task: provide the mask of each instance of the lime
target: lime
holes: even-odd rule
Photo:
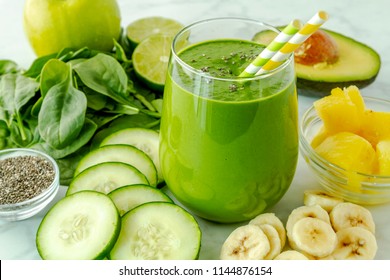
[[[147,17],[135,21],[131,23],[127,26],[127,36],[130,42],[134,47],[149,36],[157,34],[164,34],[168,36],[174,36],[177,32],[183,28],[182,24],[172,19],[161,17]]]
[[[163,91],[167,72],[171,46],[173,37],[159,34],[150,36],[141,42],[135,49],[132,56],[132,59],[135,72],[139,79],[143,82],[150,88],[157,91]]]

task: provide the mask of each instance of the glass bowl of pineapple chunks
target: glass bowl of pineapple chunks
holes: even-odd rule
[[[305,112],[300,121],[300,149],[303,157],[324,189],[346,200],[359,204],[372,205],[390,202],[390,101],[386,100],[362,96],[357,86],[350,86],[344,89],[338,88],[332,89],[331,94],[314,102],[312,106]]]

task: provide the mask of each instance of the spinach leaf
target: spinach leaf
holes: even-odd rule
[[[87,113],[87,117],[97,124],[98,128],[102,127],[108,124],[114,120],[122,116],[120,115],[122,114],[116,114],[99,112],[98,115],[95,111],[95,113]]]
[[[57,149],[64,148],[76,140],[84,124],[87,105],[87,100],[84,93],[73,87],[72,83],[73,79],[71,74],[69,74],[67,80],[66,80],[51,87],[46,94],[42,102],[38,117],[38,126],[40,134],[47,144]],[[70,67],[64,63],[62,62],[71,71]]]
[[[0,76],[7,73],[15,73],[19,71],[18,66],[14,61],[8,60],[0,60]]]
[[[0,93],[1,91],[0,100],[0,104],[2,107],[10,116],[12,118],[17,114],[19,114],[19,110],[31,99],[35,96],[38,87],[38,83],[31,79],[19,74],[4,74],[0,79]]]
[[[114,39],[115,55],[116,60],[122,63],[124,62],[127,63],[131,61],[127,58],[127,56],[124,47],[121,45],[115,40]]]
[[[49,60],[56,57],[56,54],[45,55],[47,56],[38,57],[38,58],[34,60],[32,64],[28,70],[24,72],[24,76],[33,78],[35,79],[39,77],[41,73],[42,69]]]
[[[0,150],[2,149],[6,149],[8,146],[8,139],[6,138],[0,138]]]
[[[88,108],[90,108],[96,111],[98,111],[104,109],[108,101],[107,102],[108,97],[97,92],[87,87],[83,87],[82,90],[85,94],[87,99],[87,104]]]
[[[56,58],[64,62],[67,62],[72,60],[89,58],[95,56],[98,52],[98,51],[90,49],[88,47],[84,47],[79,49],[70,48],[66,48],[62,49],[58,54],[57,52]]]
[[[155,99],[151,101],[151,103],[156,110],[161,114],[162,113],[163,103],[163,99]]]
[[[127,57],[131,57],[132,54],[134,50],[134,45],[131,44],[130,41],[127,36],[127,32],[122,28],[121,35],[118,42],[121,47],[127,56]]]
[[[121,129],[132,127],[152,128],[159,124],[160,120],[143,113],[140,113],[136,115],[130,115],[122,116],[114,121],[110,123],[110,127],[117,127]]]
[[[40,85],[41,95],[44,97],[50,89],[52,87],[57,84],[64,83],[70,79],[71,72],[69,66],[65,63],[57,59],[50,59],[44,66],[41,73],[40,80]]]
[[[30,144],[34,142],[34,132],[32,131],[26,126],[23,127],[23,130],[20,130],[20,127],[18,122],[17,121],[13,121],[9,124],[10,134],[9,138],[12,143],[13,144],[18,147],[26,147],[30,145]],[[23,136],[21,132],[21,131],[23,131]]]
[[[0,116],[10,127],[13,122],[13,120],[17,120],[13,127],[14,133],[20,136],[22,141],[27,141],[27,135],[24,128],[23,121],[21,115],[21,111],[22,107],[28,103],[36,94],[38,87],[38,83],[31,79],[20,74],[6,74],[0,77],[0,106],[1,108],[0,112]]]
[[[9,136],[9,132],[7,124],[4,122],[6,121],[0,120],[0,138],[5,138]]]
[[[86,118],[82,128],[81,132],[77,138],[73,140],[70,144],[65,146],[62,148],[55,148],[47,142],[42,141],[32,146],[34,148],[45,152],[51,155],[54,159],[58,159],[66,157],[76,152],[84,146],[91,140],[97,129],[97,125],[92,121]]]
[[[137,114],[141,111],[139,109],[132,106],[120,104],[115,104],[115,105],[108,107],[107,108],[106,113],[113,113],[120,114],[133,115]]]
[[[73,66],[73,68],[80,78],[81,80],[86,86],[99,93],[105,95],[122,104],[126,104],[130,105],[128,99],[127,87],[128,79],[127,75],[117,60],[110,56],[102,53],[100,53],[95,56]]]
[[[156,94],[149,89],[142,86],[140,82],[137,79],[134,72],[134,69],[131,69],[128,74],[129,78],[128,87],[128,92],[129,92],[140,102],[141,106],[145,107],[147,109],[141,109],[140,111],[151,116],[159,118],[161,117],[161,113],[160,108],[156,108],[153,103],[154,100],[156,100]]]
[[[23,72],[25,76],[33,78],[39,78],[43,68],[50,59],[56,58],[62,61],[66,62],[72,60],[83,58],[88,58],[93,56],[97,54],[97,52],[89,49],[85,47],[78,50],[67,48],[64,49],[58,53],[55,53],[39,57],[35,59],[27,71]],[[1,69],[0,72],[1,74]]]
[[[43,98],[41,95],[38,100],[33,105],[30,112],[31,116],[32,117],[37,118],[39,114],[39,112],[41,108],[43,100]]]

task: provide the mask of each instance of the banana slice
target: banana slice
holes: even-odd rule
[[[319,257],[309,256],[308,255],[309,259],[314,260],[335,260],[334,256],[333,255],[329,255],[325,257]]]
[[[337,239],[336,234],[330,224],[318,218],[305,217],[299,220],[294,224],[292,231],[292,238],[294,243],[298,250],[308,254],[312,256],[321,258],[329,255],[333,252],[335,248],[337,243]]]
[[[229,235],[223,244],[221,249],[220,256],[220,260],[260,260],[264,259],[266,255],[270,252],[270,243],[267,237],[263,231],[257,226],[253,225],[245,225],[237,228]]]
[[[290,246],[294,249],[297,249],[295,245],[292,237],[292,233],[293,227],[297,221],[301,220],[300,219],[308,217],[321,219],[322,220],[330,224],[329,214],[321,207],[319,205],[315,205],[309,206],[304,205],[294,209],[290,214],[288,217],[286,225],[287,235],[289,242]]]
[[[366,229],[375,234],[375,224],[371,212],[367,209],[362,206],[352,203],[348,202],[344,202],[337,205],[330,213],[330,217],[331,223],[333,227],[336,232],[342,229],[350,227],[361,227]]]
[[[334,256],[331,254],[324,257],[318,257],[306,254],[304,255],[310,260],[335,260]]]
[[[376,239],[373,233],[368,230],[364,228],[358,227],[350,227],[339,230],[337,233],[336,232],[338,240],[337,246],[332,255],[339,260],[343,259],[347,259],[351,260],[354,259],[371,260],[375,257],[377,250],[377,244]]]
[[[277,256],[273,259],[276,260],[309,260],[305,255],[295,250],[289,250],[282,252]]]
[[[277,231],[279,235],[281,242],[281,248],[284,248],[286,241],[286,231],[284,226],[281,220],[273,213],[263,213],[252,219],[249,223],[249,224],[259,226],[263,224],[268,224],[273,226]]]
[[[262,224],[258,227],[260,227],[263,232],[264,232],[268,239],[270,244],[270,249],[269,253],[265,256],[264,260],[271,260],[281,253],[282,248],[281,245],[281,241],[279,235],[277,231],[272,225],[266,224]]]
[[[309,206],[315,205],[317,204],[327,211],[328,213],[338,204],[344,202],[344,200],[340,198],[335,197],[321,190],[308,190],[304,191],[304,196],[303,201],[304,205]]]

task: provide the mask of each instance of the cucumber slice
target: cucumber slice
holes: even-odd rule
[[[90,167],[78,174],[71,182],[67,191],[66,196],[83,190],[93,190],[107,194],[113,190],[122,186],[137,184],[148,184],[147,178],[137,169],[131,165],[119,162],[105,162]]]
[[[106,257],[114,245],[119,234],[121,225],[119,213],[111,199],[107,196],[98,192],[90,191],[84,191],[63,198],[56,203],[47,213],[44,217],[38,229],[36,237],[36,244],[38,252],[42,259],[59,260],[81,260],[102,259]]]
[[[114,201],[114,202],[122,217],[125,213],[142,204],[155,201],[168,202],[173,203],[172,199],[167,195],[159,189],[153,188],[147,185],[131,185],[127,186],[124,186],[114,190],[107,195]]]
[[[184,260],[192,260],[198,258],[201,244],[201,231],[195,218],[182,208],[175,204],[163,202],[149,202],[141,205],[126,213],[122,218],[122,225],[120,234],[116,243],[108,256],[111,259],[120,260],[124,259],[131,260],[155,260],[159,259]]]
[[[155,166],[153,162],[150,158],[146,153],[135,147],[130,145],[117,145],[110,145],[104,146],[90,152],[85,156],[81,160],[78,165],[75,171],[75,176],[87,168],[100,163],[107,162],[121,162],[129,164],[133,166],[146,176],[150,186],[157,186],[157,171]]]
[[[106,137],[102,142],[100,146],[115,144],[126,144],[134,146],[143,151],[151,158],[154,163],[157,170],[158,176],[158,182],[160,183],[164,181],[161,170],[160,166],[159,157],[159,133],[155,130],[144,128],[127,128],[115,132]]]

